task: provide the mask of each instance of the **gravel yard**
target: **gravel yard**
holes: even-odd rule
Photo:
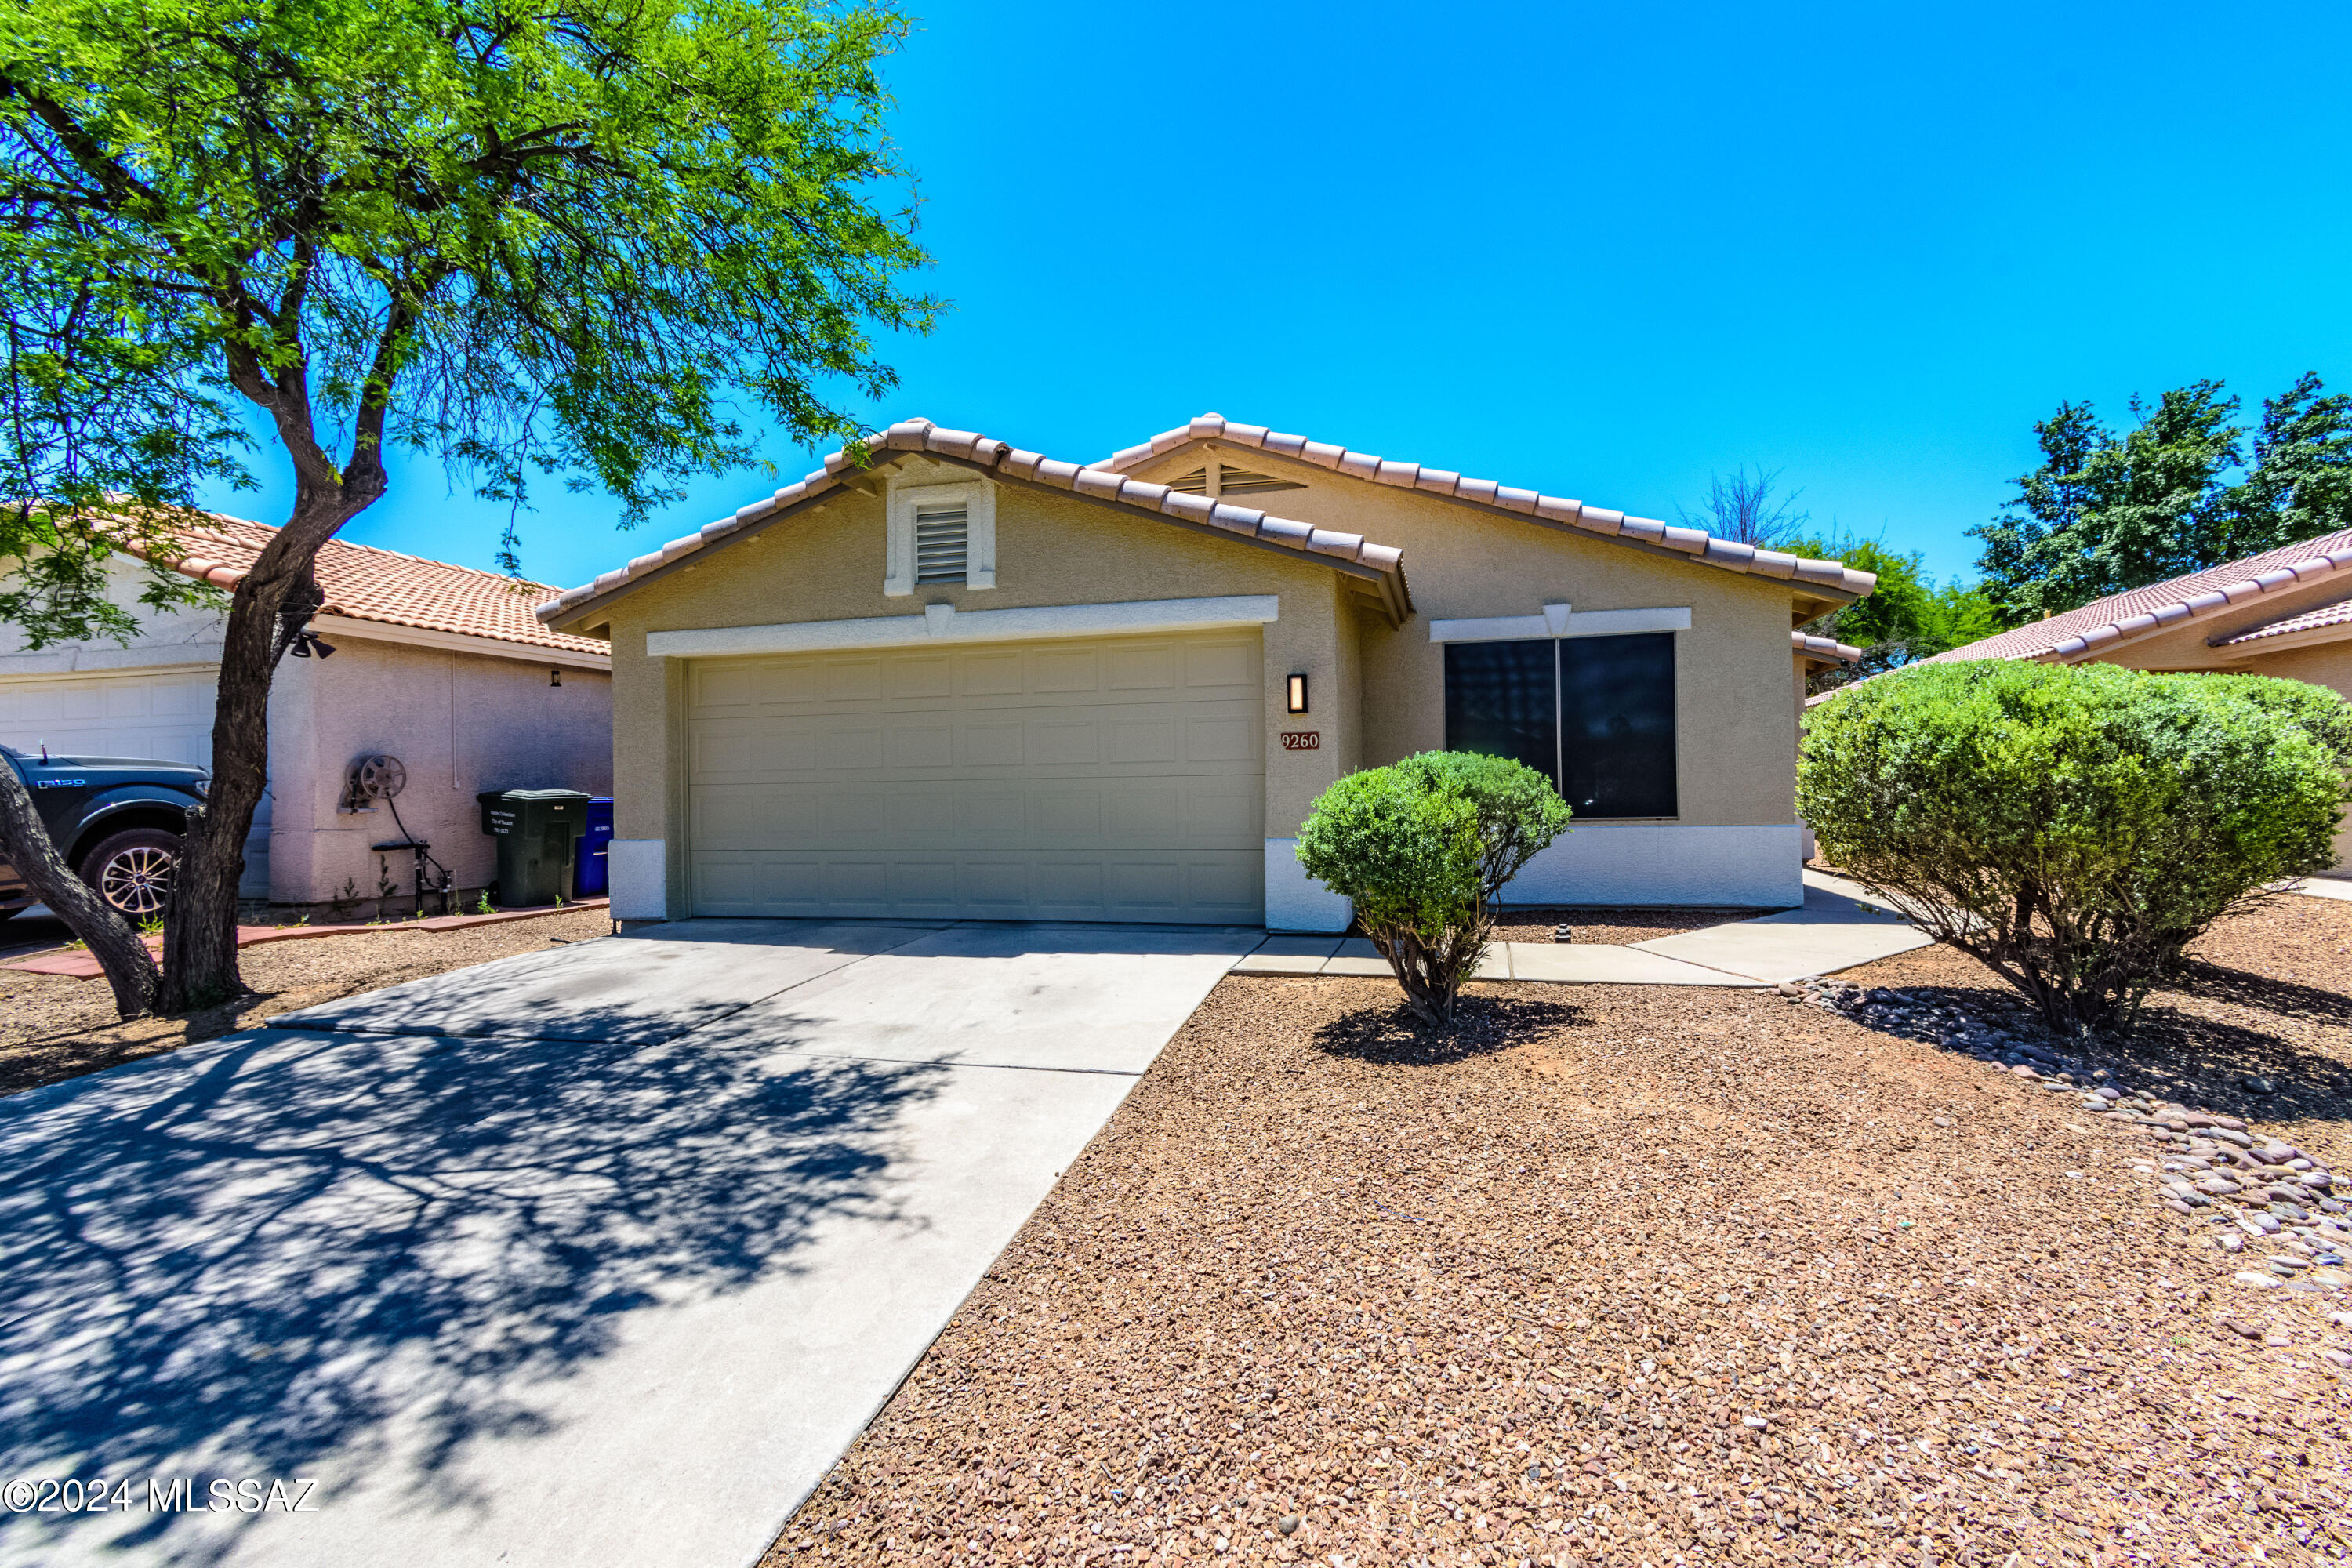
[[[534,919],[441,931],[400,931],[278,942],[247,948],[240,953],[240,973],[258,995],[176,1019],[144,1018],[120,1024],[106,983],[0,969],[0,1094],[16,1092],[253,1026],[278,1014],[498,958],[607,934],[611,920],[600,908]]]
[[[2005,1044],[2046,1050],[1969,961],[1930,949],[1849,973],[1843,1006],[1759,991],[1476,984],[1456,1038],[1417,1036],[1386,982],[1231,977],[1212,994],[862,1437],[790,1522],[767,1562],[1148,1563],[1184,1559],[1381,1563],[1804,1562],[1995,1564],[2341,1561],[2347,1545],[2347,1290],[2326,1285],[2325,1226],[2252,1286],[2217,1205],[2175,1213],[2158,1167],[2201,1132],[2084,1109],[2091,1079],[2242,1120],[2326,1163],[2351,1155],[2352,906],[2294,899],[2234,919],[2205,941],[2184,990],[2157,996],[2139,1044],[2103,1056],[2063,1092],[2017,1073]]]

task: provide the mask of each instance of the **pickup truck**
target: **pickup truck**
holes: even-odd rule
[[[210,776],[205,768],[160,760],[23,752],[0,745],[0,761],[24,779],[54,843],[68,865],[134,925],[161,916],[169,895],[189,814],[206,795]],[[37,900],[28,886],[5,859],[0,859],[0,921],[5,921]]]

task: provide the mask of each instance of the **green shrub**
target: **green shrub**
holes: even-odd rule
[[[1900,908],[1923,931],[1976,956],[2038,1005],[2046,1021],[2061,1029],[2127,1028],[2150,984],[2179,964],[2184,947],[2230,906],[2274,881],[2327,868],[2352,755],[2352,711],[2335,693],[2305,683],[2246,676],[2143,674],[2111,666],[1985,661],[1911,667],[1860,685],[1812,711],[1799,774],[1798,806],[1828,858]]]
[[[1390,963],[1413,1011],[1430,1024],[1450,1027],[1461,981],[1474,970],[1486,949],[1496,894],[1531,858],[1565,831],[1571,812],[1545,777],[1514,760],[1438,751],[1341,778],[1319,797],[1301,829],[1297,856],[1307,873],[1351,900],[1367,934]]]

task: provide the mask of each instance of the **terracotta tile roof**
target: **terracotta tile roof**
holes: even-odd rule
[[[1797,654],[1849,664],[1859,663],[1864,651],[1856,647],[1841,643],[1831,638],[1810,636],[1801,631],[1791,631],[1792,648]]]
[[[2273,637],[2339,626],[2352,627],[2352,595],[2298,614],[2270,622],[2231,636],[2218,636],[2208,639],[2209,646],[2221,647],[2243,646]]]
[[[2138,635],[2250,604],[2269,595],[2352,571],[2352,530],[2347,530],[2097,600],[2063,614],[1934,656],[1928,662],[2000,658],[2078,658]]]
[[[1325,530],[1251,509],[1122,477],[1102,468],[1056,460],[973,432],[945,429],[919,417],[894,424],[869,443],[876,458],[894,451],[931,453],[1013,479],[1067,490],[1177,523],[1214,530],[1338,565],[1353,566],[1377,586],[1393,618],[1402,621],[1413,608],[1399,550],[1346,532]],[[827,455],[822,468],[760,500],[538,606],[540,618],[551,622],[757,522],[820,497],[844,485],[854,469],[845,452]]]
[[[603,639],[551,631],[533,613],[533,607],[552,587],[331,538],[316,557],[315,578],[327,597],[321,612],[362,620],[581,653],[609,654],[611,645]],[[184,554],[164,563],[188,575],[233,590],[278,530],[270,524],[200,512],[174,531]]]
[[[1229,420],[1212,412],[1091,465],[1099,469],[1119,473],[1194,441],[1213,439],[1268,452],[1377,483],[1431,493],[1486,508],[1528,516],[1599,536],[1661,547],[1731,572],[1799,581],[1861,597],[1875,588],[1875,576],[1832,561],[1815,560],[1717,538],[1709,533],[1482,479],[1379,457]]]

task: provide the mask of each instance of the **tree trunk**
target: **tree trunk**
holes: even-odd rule
[[[0,850],[43,901],[84,942],[110,981],[120,1016],[127,1020],[147,1012],[154,1003],[159,983],[158,968],[140,936],[104,900],[65,864],[51,840],[29,791],[12,765],[0,760]]]
[[[175,1014],[220,1003],[243,994],[236,939],[237,891],[244,869],[244,846],[267,784],[268,756],[268,703],[274,671],[286,642],[279,617],[292,594],[310,585],[318,548],[383,491],[381,481],[355,495],[353,486],[317,486],[299,481],[294,515],[263,551],[233,594],[218,674],[210,791],[205,807],[191,825],[166,916],[161,1011]]]

